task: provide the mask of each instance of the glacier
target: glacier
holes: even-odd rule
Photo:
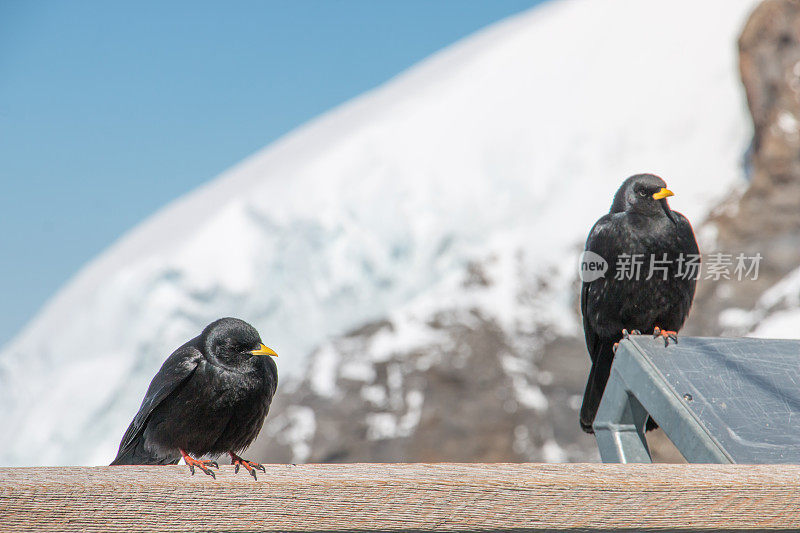
[[[236,316],[251,322],[276,352],[283,383],[306,370],[309,353],[330,338],[368,321],[431,302],[470,261],[525,250],[529,272],[550,272],[555,280],[546,304],[536,307],[537,319],[567,331],[577,331],[569,288],[582,242],[595,219],[606,211],[622,178],[643,171],[661,174],[677,195],[670,204],[698,224],[720,199],[743,184],[742,157],[752,132],[736,68],[736,38],[755,0],[658,1],[596,0],[557,0],[493,25],[441,51],[396,78],[305,125],[147,219],[81,270],[0,353],[0,465],[108,464],[155,371],[170,352],[219,316]],[[501,289],[483,296],[505,322],[514,322],[520,311]],[[410,326],[408,338],[385,341],[415,343],[423,333]],[[514,262],[501,260],[497,276],[511,275],[502,269]],[[321,374],[317,387],[330,387]]]

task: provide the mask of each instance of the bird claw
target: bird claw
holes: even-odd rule
[[[640,331],[636,329],[629,331],[627,329],[623,329],[622,332],[622,338],[627,339],[632,335],[641,335],[641,331]]]
[[[622,329],[622,338],[625,339],[629,339],[631,335],[641,335],[640,331],[636,329],[629,331],[626,329]],[[619,341],[613,345],[612,350],[615,354],[617,350],[619,345]]]
[[[212,464],[205,465],[201,464],[194,465],[196,464],[189,464],[192,477],[195,473],[195,466],[201,470],[205,474],[210,476],[215,479],[215,473],[209,468],[213,466]]]
[[[259,471],[266,472],[265,468],[262,464],[251,461],[246,460],[231,452],[228,453],[231,457],[231,464],[235,465],[235,473],[237,473],[242,465],[254,479],[257,480],[256,470],[261,470]]]
[[[654,327],[653,338],[663,338],[665,347],[669,345],[670,340],[677,344],[678,342],[678,335],[676,331],[667,330],[663,330],[658,327]]]
[[[195,467],[199,468],[204,473],[215,479],[216,477],[214,472],[209,468],[219,468],[218,462],[211,460],[200,460],[192,458],[186,453],[181,450],[182,455],[184,460],[189,467],[192,477],[195,473]]]

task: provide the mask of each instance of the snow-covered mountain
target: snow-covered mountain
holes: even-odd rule
[[[592,222],[606,210],[622,178],[642,170],[661,174],[677,194],[671,205],[699,223],[722,196],[743,185],[742,155],[752,134],[737,75],[735,41],[754,0],[655,1],[601,0],[558,0],[498,23],[448,48],[384,85],[311,122],[151,217],[83,269],[0,354],[0,464],[103,464],[109,462],[154,373],[169,352],[219,316],[238,316],[256,325],[266,343],[277,350],[282,383],[291,376],[323,397],[335,394],[337,368],[333,342],[346,332],[386,317],[396,317],[390,335],[375,330],[359,349],[375,360],[431,344],[438,333],[427,326],[438,309],[478,309],[503,331],[523,335],[535,345],[540,331],[553,337],[577,335],[573,289],[577,253]],[[519,401],[542,414],[549,400],[539,386],[524,380],[537,369],[510,356],[501,366]],[[412,411],[424,398],[406,394],[401,402],[411,414],[402,419],[373,417],[372,435],[408,433],[419,420]],[[313,412],[297,411],[295,430],[305,434],[313,423]],[[493,282],[466,282],[473,264]],[[564,459],[564,452],[551,446],[549,460]],[[308,355],[316,349],[312,375],[307,375]],[[470,312],[457,319],[468,325]],[[308,458],[301,448],[293,458]]]

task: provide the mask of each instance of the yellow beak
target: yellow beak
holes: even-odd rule
[[[661,188],[660,190],[652,195],[652,198],[658,200],[672,196],[674,196],[674,193],[668,189],[665,188]]]
[[[275,357],[279,356],[276,352],[266,346],[262,343],[259,349],[248,352],[254,355],[267,355]]]

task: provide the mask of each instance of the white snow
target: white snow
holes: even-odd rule
[[[348,361],[341,366],[339,373],[342,378],[357,381],[362,381],[368,383],[375,381],[376,375],[374,367],[366,361],[355,360],[353,361]]]
[[[758,324],[749,334],[749,336],[764,338],[778,338],[795,339],[800,338],[800,267],[791,272],[781,280],[761,295],[754,309],[750,314],[754,317],[751,324]]]
[[[426,324],[424,320],[401,313],[394,313],[391,321],[393,328],[390,332],[384,329],[375,334],[367,351],[374,362],[389,361],[392,355],[400,353],[407,353],[415,349],[422,348],[443,340],[443,336],[435,331]]]
[[[146,220],[83,269],[0,354],[0,464],[101,464],[112,460],[118,440],[138,407],[148,383],[166,356],[216,317],[236,315],[253,323],[276,352],[282,380],[305,369],[308,353],[334,335],[412,304],[438,306],[432,295],[458,299],[456,280],[469,260],[498,258],[488,274],[497,281],[490,289],[466,291],[507,329],[545,323],[575,332],[570,284],[577,252],[594,220],[606,211],[621,179],[641,170],[660,173],[677,194],[671,204],[698,223],[718,198],[741,181],[740,159],[752,133],[738,80],[735,40],[755,0],[639,0],[557,0],[497,24],[442,51],[382,87],[320,117]],[[549,282],[547,287],[526,296],[519,291],[521,281]],[[314,385],[331,394],[330,380]]]
[[[501,361],[506,374],[511,378],[512,385],[516,400],[524,406],[538,410],[543,412],[547,407],[549,403],[539,387],[529,382],[529,377],[533,374],[534,370],[531,364],[527,361],[508,355],[504,355]]]
[[[370,440],[392,439],[411,435],[421,419],[422,409],[424,401],[424,396],[422,392],[417,390],[409,390],[405,397],[405,405],[406,411],[400,416],[387,412],[368,413],[365,417],[365,421],[367,425],[367,438]]]
[[[781,132],[789,139],[797,141],[800,136],[800,124],[795,116],[791,113],[787,111],[783,111],[778,115],[777,125]]]
[[[771,308],[780,305],[788,307],[796,307],[800,306],[800,267],[790,273],[772,287],[763,293],[759,299],[758,306],[762,308]]]
[[[800,338],[800,309],[794,309],[781,311],[774,313],[760,323],[748,336],[761,338],[780,339],[796,339]]]
[[[366,415],[367,433],[366,435],[368,440],[380,440],[394,438],[398,435],[397,418],[394,414],[386,412],[369,413]]]
[[[292,451],[292,463],[296,464],[306,462],[310,456],[311,452],[311,446],[310,441],[314,437],[316,430],[316,417],[314,412],[311,408],[302,406],[289,406],[285,412],[285,420],[281,420],[281,424],[274,426],[277,430],[273,436],[280,442],[289,444]]]
[[[736,331],[744,329],[747,330],[760,318],[757,314],[747,310],[739,308],[729,308],[720,312],[718,319],[719,324],[725,328]]]
[[[405,436],[410,435],[420,422],[424,400],[424,395],[421,391],[415,390],[411,390],[406,393],[405,401],[407,410],[400,419],[398,425],[400,435]]]
[[[312,390],[317,394],[323,397],[332,397],[337,393],[336,380],[336,375],[337,366],[341,358],[340,355],[332,343],[325,343],[314,355],[313,360],[313,367],[309,373],[311,377],[310,384]]]
[[[370,385],[362,387],[361,392],[362,401],[363,400],[370,403],[378,407],[386,407],[387,403],[387,398],[386,389],[380,385]]]
[[[543,461],[550,463],[562,463],[567,461],[567,453],[560,447],[556,441],[552,439],[548,439],[543,446]]]

